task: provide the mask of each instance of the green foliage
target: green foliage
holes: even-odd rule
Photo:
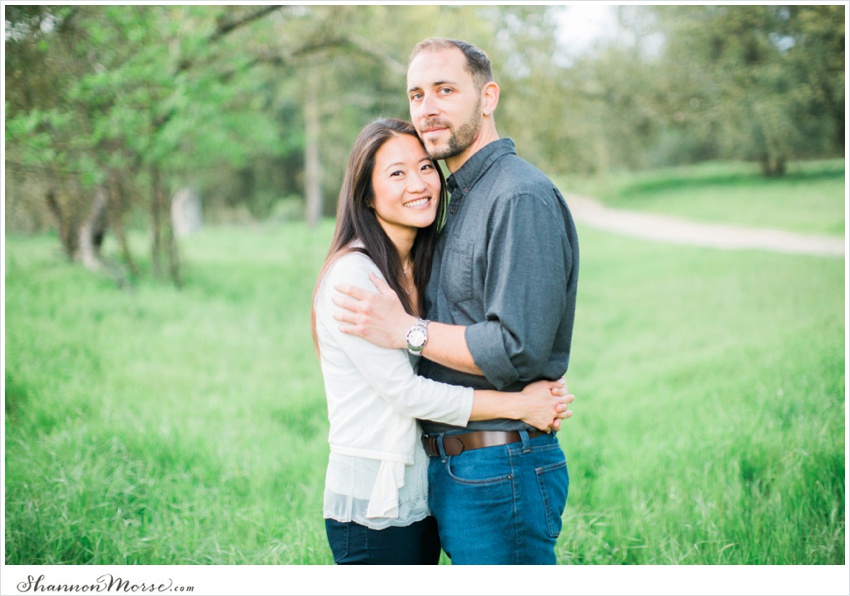
[[[6,12],[6,164],[33,178],[31,186],[57,185],[75,189],[117,179],[125,186],[123,201],[145,211],[151,194],[149,170],[155,167],[170,192],[191,185],[203,196],[205,213],[245,211],[262,220],[274,211],[278,198],[305,194],[305,105],[317,105],[319,115],[318,145],[326,214],[331,214],[353,138],[364,124],[378,116],[408,116],[403,90],[407,56],[415,43],[431,35],[468,39],[490,54],[502,93],[496,119],[500,134],[516,139],[520,154],[553,175],[584,174],[732,159],[757,160],[766,173],[781,174],[789,161],[844,154],[844,6],[617,6],[618,33],[578,54],[565,56],[558,45],[557,16],[567,6],[358,5],[214,6],[147,5],[93,6],[10,6]],[[7,202],[28,202],[33,193],[16,182],[7,187]],[[305,84],[309,74],[315,78],[315,87]]]
[[[312,348],[308,314],[313,285],[330,241],[332,222],[327,221],[315,232],[296,222],[274,227],[211,228],[185,239],[185,288],[181,291],[143,279],[134,291],[121,292],[59,259],[50,236],[6,236],[6,493],[6,564],[330,564],[320,506],[326,459],[326,409],[319,366]],[[577,396],[573,416],[560,435],[570,465],[571,489],[558,553],[561,563],[610,564],[842,564],[845,556],[845,361],[844,263],[842,259],[780,255],[756,251],[714,251],[626,239],[580,227],[582,270],[569,387]],[[631,182],[647,200],[674,187],[694,192],[702,185],[734,193],[750,192],[752,172],[716,165],[696,172],[702,183],[665,173]],[[798,210],[810,201],[802,184],[795,195]],[[142,234],[130,236],[134,244],[146,242]],[[770,180],[774,193],[784,183]]]
[[[548,112],[549,122],[564,123],[539,133],[567,159],[555,173],[606,173],[611,170],[652,168],[714,160],[749,160],[760,164],[765,175],[782,175],[788,161],[818,157],[836,157],[844,153],[844,6],[704,6],[617,6],[617,33],[578,56],[571,56],[568,67],[555,69],[556,91],[562,99],[562,111]]]
[[[103,179],[107,171],[122,172],[126,184],[139,175],[139,168],[154,165],[178,184],[186,184],[204,171],[223,166],[240,167],[261,155],[277,156],[280,151],[274,115],[257,107],[256,92],[263,80],[252,77],[239,61],[234,71],[217,53],[231,49],[208,39],[214,30],[218,12],[190,7],[114,6],[110,7],[79,7],[71,12],[44,7],[39,17],[59,22],[51,34],[20,38],[6,45],[9,55],[29,72],[21,87],[13,90],[13,101],[6,103],[10,146],[45,167],[58,166],[66,175],[77,176],[91,185]],[[43,148],[48,139],[52,148],[62,147],[64,160],[58,163]],[[49,80],[52,93],[44,94],[38,87]],[[50,118],[37,119],[40,114],[51,114]]]
[[[664,50],[658,65],[677,82],[679,102],[675,125],[700,134],[716,146],[719,156],[752,160],[761,163],[765,175],[784,174],[784,163],[795,158],[840,152],[844,145],[835,132],[845,124],[843,112],[834,108],[843,102],[844,64],[838,57],[843,50],[844,26],[843,7],[807,6],[687,6],[652,8],[666,36]]]

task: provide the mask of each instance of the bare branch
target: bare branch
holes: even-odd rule
[[[403,77],[406,73],[406,66],[388,55],[373,48],[367,40],[355,34],[349,34],[343,37],[327,38],[322,38],[305,44],[290,52],[277,52],[271,51],[256,55],[253,60],[245,64],[245,68],[249,69],[262,64],[268,64],[280,68],[298,64],[299,60],[311,55],[322,52],[343,49],[351,50],[371,58],[398,75]],[[231,70],[220,75],[223,80],[229,80],[237,71]]]
[[[407,69],[406,65],[396,60],[391,56],[375,49],[373,44],[368,40],[354,33],[350,33],[347,37],[348,44],[361,53],[370,56],[380,62],[387,68],[395,74],[402,76],[406,75]]]
[[[231,22],[221,22],[215,32],[209,37],[208,41],[214,41],[228,34],[238,28],[258,19],[262,18],[284,6],[280,5],[273,5],[264,7],[257,11]]]
[[[207,38],[207,43],[215,42],[230,33],[239,28],[263,17],[283,7],[282,5],[274,5],[264,7],[257,11],[247,15],[240,19],[230,22],[224,23],[220,23],[215,32]],[[180,73],[192,67],[195,62],[195,58],[186,58],[181,61],[176,70],[176,74]]]

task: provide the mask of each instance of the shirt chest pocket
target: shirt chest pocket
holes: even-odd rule
[[[473,298],[473,244],[459,241],[448,245],[444,260],[443,273],[441,277],[441,288],[450,303],[457,304]]]

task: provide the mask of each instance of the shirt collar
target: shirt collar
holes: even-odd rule
[[[509,138],[502,138],[488,144],[473,155],[455,172],[447,180],[447,188],[451,194],[458,188],[467,189],[474,185],[497,159],[506,154],[516,154],[514,141]]]

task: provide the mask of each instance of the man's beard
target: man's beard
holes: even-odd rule
[[[444,148],[438,147],[431,147],[427,149],[430,157],[436,160],[441,160],[457,156],[462,153],[472,144],[481,128],[482,116],[480,110],[476,110],[472,118],[464,123],[455,131],[451,135],[448,142],[448,146]]]

